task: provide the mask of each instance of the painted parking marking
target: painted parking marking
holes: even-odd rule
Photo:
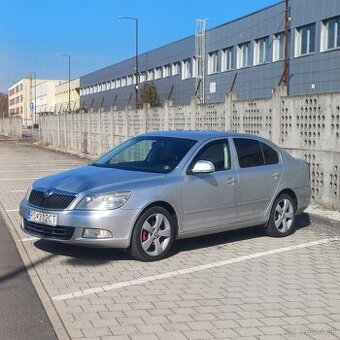
[[[23,190],[19,189],[21,190],[12,190],[2,192],[4,193],[23,193],[27,191],[27,189],[21,189]]]
[[[36,237],[28,237],[30,238],[17,239],[16,242],[30,242],[35,241],[40,239]]]
[[[7,212],[19,212],[19,209],[9,209],[7,210],[5,211]]]
[[[34,178],[8,178],[2,179],[1,177],[0,181],[9,181],[24,180],[35,180],[39,178],[36,177]]]
[[[52,301],[60,301],[73,299],[98,293],[106,292],[119,289],[125,287],[138,285],[157,280],[159,280],[171,277],[178,277],[187,274],[201,271],[213,268],[220,267],[253,259],[281,253],[288,252],[300,249],[307,248],[335,241],[340,241],[340,236],[329,238],[287,247],[279,248],[263,252],[260,252],[249,255],[242,256],[226,260],[210,263],[203,265],[187,268],[175,271],[147,277],[143,277],[139,279],[128,281],[87,289],[77,291],[72,293],[60,295],[52,297]]]
[[[69,169],[63,168],[62,168],[60,169],[29,169],[30,172],[43,172],[64,171]],[[24,170],[0,170],[0,173],[14,173],[27,172],[27,169],[22,169]]]

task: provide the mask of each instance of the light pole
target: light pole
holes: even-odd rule
[[[118,16],[119,19],[124,19],[131,20],[135,21],[135,73],[136,84],[135,87],[135,104],[136,110],[138,107],[138,94],[139,76],[139,72],[138,67],[139,69],[138,58],[139,32],[139,22],[137,17],[122,16]]]
[[[60,54],[60,56],[68,58],[68,111],[70,114],[71,108],[71,101],[70,97],[71,91],[70,87],[71,77],[71,56],[67,54]]]

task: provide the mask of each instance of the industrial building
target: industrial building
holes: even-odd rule
[[[205,31],[203,22],[198,22],[196,34],[140,55],[139,60],[139,91],[145,82],[151,81],[156,85],[160,103],[169,98],[176,105],[188,104],[193,96],[199,97],[200,102],[223,102],[225,94],[231,91],[236,92],[241,99],[264,98],[271,96],[273,88],[281,82],[285,68],[285,30],[287,21],[289,26],[287,59],[289,63],[288,86],[288,93],[292,95],[340,91],[340,0],[290,0],[286,21],[286,2],[282,1],[272,6],[233,21]],[[134,105],[134,95],[136,79],[134,75],[135,59],[132,58],[83,76],[80,79],[81,107],[94,108],[102,107],[106,110],[113,106],[120,108],[129,105]]]

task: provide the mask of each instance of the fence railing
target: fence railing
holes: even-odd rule
[[[193,99],[188,106],[173,106],[170,101],[166,102],[163,107],[155,107],[145,106],[138,110],[127,108],[123,110],[117,110],[113,109],[108,112],[97,112],[62,114],[41,114],[39,122],[39,133],[41,142],[62,150],[98,155],[130,137],[149,131],[160,130],[230,130],[250,133],[266,137],[287,150],[294,156],[305,159],[310,164],[311,170],[312,198],[313,202],[340,211],[340,93],[296,96],[286,96],[286,87],[278,87],[273,90],[273,98],[249,100],[238,100],[235,93],[227,94],[223,103],[199,104]]]

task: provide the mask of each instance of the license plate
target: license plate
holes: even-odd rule
[[[28,210],[27,213],[27,219],[28,221],[37,223],[49,225],[53,226],[57,226],[57,216],[56,214],[46,213],[34,210]]]

